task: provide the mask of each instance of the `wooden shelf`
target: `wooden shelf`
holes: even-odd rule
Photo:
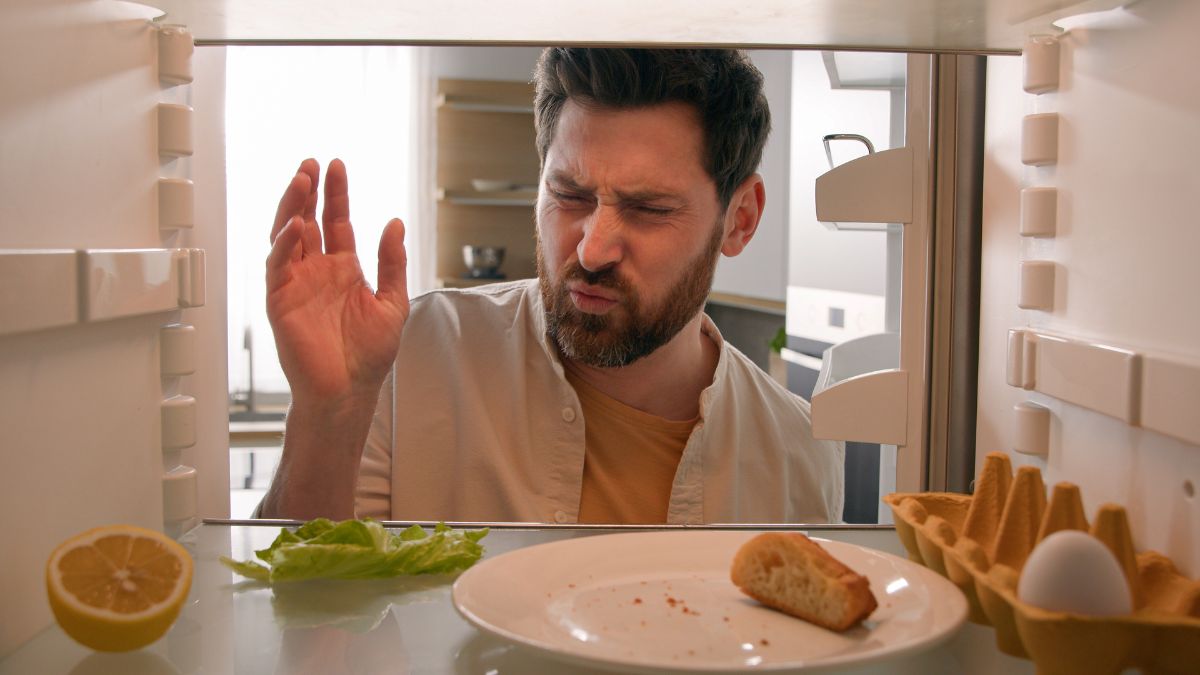
[[[708,302],[716,304],[757,311],[784,316],[786,309],[786,303],[782,301],[771,300],[735,294],[718,292],[711,292],[708,297]]]
[[[466,278],[462,255],[463,245],[504,247],[506,253],[502,271],[510,278],[527,278],[536,274],[533,212],[540,169],[532,117],[523,113],[531,112],[534,89],[529,82],[443,78],[437,81],[436,197],[437,241],[436,277],[442,280],[443,287],[464,287],[492,281]],[[518,189],[483,191],[474,189],[473,181],[484,177],[498,179]]]
[[[285,424],[284,420],[276,421],[236,422],[231,422],[229,426],[229,440],[231,448],[250,447],[278,446],[282,444]]]
[[[480,100],[454,96],[446,94],[442,94],[437,97],[437,106],[454,110],[480,112],[519,114],[533,115],[534,110],[532,105],[527,99],[524,103]]]
[[[535,190],[480,191],[470,190],[451,190],[442,188],[437,191],[437,199],[459,205],[488,206],[531,207],[536,203],[537,194]]]

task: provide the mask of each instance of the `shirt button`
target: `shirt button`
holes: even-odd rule
[[[569,514],[561,510],[557,510],[554,514],[554,519],[556,523],[563,524],[570,522]]]
[[[561,415],[563,420],[569,423],[574,421],[576,417],[576,413],[574,409],[570,407],[565,407],[562,411]]]

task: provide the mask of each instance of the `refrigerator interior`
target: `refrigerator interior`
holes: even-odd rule
[[[221,109],[221,91],[205,88],[223,67],[218,50],[196,50],[194,83],[166,85],[156,77],[157,38],[145,11],[127,3],[74,0],[15,0],[0,8],[0,55],[3,59],[0,164],[0,306],[7,311],[47,317],[44,329],[0,333],[0,427],[3,431],[3,522],[20,542],[4,546],[6,608],[0,619],[0,655],[8,652],[51,621],[40,578],[52,545],[88,526],[117,521],[164,528],[163,474],[175,465],[196,468],[197,516],[227,516],[228,465],[225,301],[223,284],[208,283],[203,305],[89,322],[80,313],[79,250],[204,249],[208,280],[225,279],[222,133],[219,114],[196,115],[192,156],[165,160],[158,152],[156,107],[162,102]],[[1192,578],[1200,574],[1200,442],[1193,419],[1200,399],[1200,268],[1193,259],[1200,246],[1193,195],[1200,189],[1200,74],[1190,65],[1199,62],[1200,5],[1179,0],[1146,0],[1092,24],[1076,26],[1060,40],[1059,90],[1035,96],[1022,90],[1022,62],[1014,56],[989,57],[976,454],[999,450],[1043,469],[1048,484],[1067,479],[1080,485],[1089,514],[1105,501],[1128,508],[1136,545],[1165,552]],[[1011,330],[1122,349],[1130,355],[1119,378],[1094,387],[1125,404],[1121,415],[1085,394],[1065,397],[1011,384]],[[190,230],[159,229],[155,185],[163,177],[195,180],[195,224]],[[1058,113],[1057,163],[1032,167],[1020,161],[1024,116],[1045,113]],[[161,375],[161,327],[174,322],[195,326],[198,368],[183,377]],[[1053,187],[1058,195],[1054,236],[1021,236],[1021,189]],[[175,395],[195,398],[194,444],[163,454],[162,401]],[[1044,454],[1021,455],[1014,408],[1028,402],[1045,408]],[[1053,289],[1034,303],[1023,296],[1021,262],[1041,262]],[[62,251],[31,276],[23,251]],[[1164,398],[1149,373],[1165,373],[1178,395]],[[279,31],[281,21],[255,23]],[[950,30],[935,40],[962,37]]]

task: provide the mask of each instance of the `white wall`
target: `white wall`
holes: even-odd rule
[[[430,68],[433,78],[449,78],[495,80],[531,81],[535,63],[542,50],[540,47],[434,47],[429,49],[430,59]]]
[[[1013,455],[1014,463],[1040,465],[1048,484],[1067,479],[1080,485],[1089,516],[1105,501],[1128,508],[1136,546],[1165,552],[1190,576],[1200,575],[1200,499],[1185,496],[1184,482],[1200,483],[1200,448],[1044,396],[1007,387],[1004,374],[1006,330],[1028,326],[1073,337],[1088,338],[1193,364],[1200,363],[1200,276],[1196,197],[1200,190],[1200,70],[1200,43],[1194,37],[1200,21],[1200,4],[1167,0],[1136,4],[1105,28],[1074,30],[1062,39],[1060,92],[1034,96],[1021,91],[1021,61],[1012,57],[989,58],[984,204],[977,466],[986,452],[1012,448],[1012,406],[1027,398],[1052,409],[1051,446],[1047,459]],[[1055,111],[1061,115],[1058,166],[1027,168],[1019,163],[1020,125],[1023,114]],[[1060,200],[1056,238],[1023,241],[1018,235],[1018,190],[1034,185],[1057,186]],[[1020,259],[1052,260],[1058,264],[1054,311],[1017,310],[1017,264]]]
[[[819,51],[798,51],[794,53],[792,77],[790,208],[787,285],[829,289],[883,296],[886,288],[886,236],[877,232],[833,231],[815,219],[815,180],[830,169],[822,141],[825,135],[833,133],[855,133],[868,136],[877,152],[891,147],[891,93],[886,90],[831,89],[828,76]]]
[[[731,257],[721,256],[713,282],[714,291],[772,300],[783,301],[786,296],[789,206],[790,202],[789,181],[792,73],[791,50],[759,51],[749,52],[752,61],[764,75],[765,92],[772,115],[772,131],[765,146],[759,171],[765,182],[766,204],[758,229],[750,243],[739,256]]]

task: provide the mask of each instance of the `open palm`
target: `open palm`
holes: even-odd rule
[[[363,276],[356,252],[350,217],[345,165],[336,159],[327,167],[322,224],[317,225],[316,210],[319,167],[314,159],[304,161],[281,198],[271,235],[273,247],[267,261],[267,311],[274,333],[281,365],[292,389],[293,399],[329,402],[375,396],[398,350],[402,328],[409,314],[403,225],[398,219],[389,222],[379,241],[378,290],[373,291]]]

